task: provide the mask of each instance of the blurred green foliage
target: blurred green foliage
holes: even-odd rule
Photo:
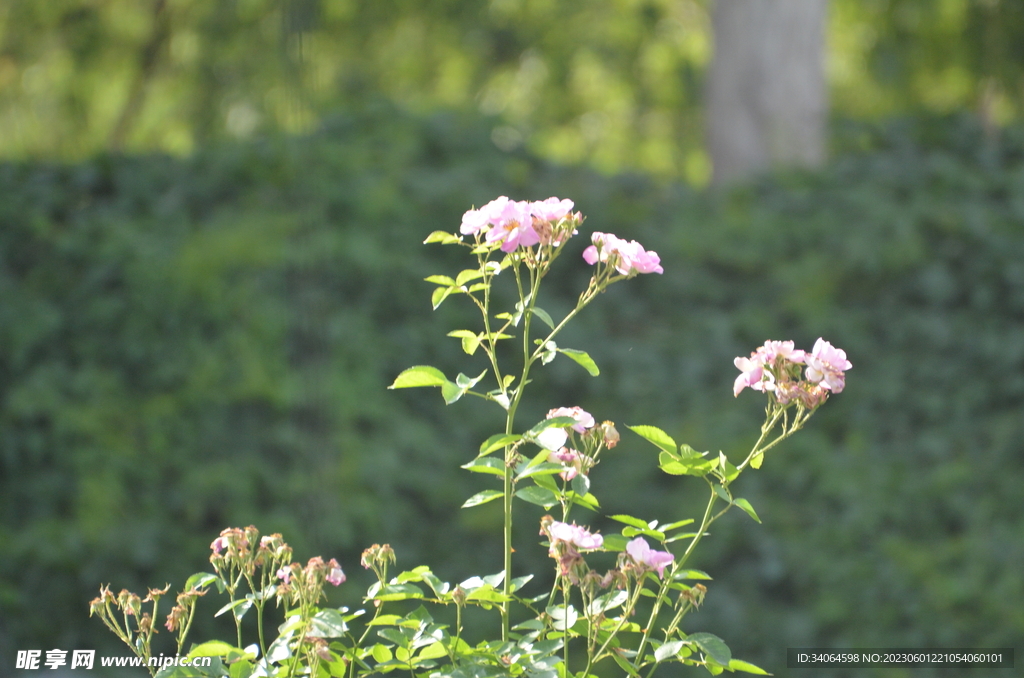
[[[806,349],[821,335],[846,350],[853,364],[846,389],[740,487],[765,523],[756,527],[742,512],[723,520],[694,565],[713,574],[705,609],[687,621],[726,639],[737,653],[779,675],[787,646],[1007,647],[1023,638],[1024,553],[1024,136],[1016,127],[992,137],[968,117],[840,130],[838,158],[821,174],[784,174],[724,195],[705,195],[631,174],[607,177],[494,147],[493,120],[448,114],[420,118],[379,103],[335,118],[313,135],[214,145],[188,158],[102,156],[79,164],[11,163],[0,165],[0,643],[0,657],[28,647],[110,647],[112,638],[86,610],[100,583],[143,590],[207,568],[208,544],[225,526],[255,524],[265,533],[281,531],[302,557],[338,557],[351,576],[336,602],[359,604],[358,552],[373,542],[392,542],[405,569],[425,561],[449,581],[500,570],[499,512],[456,508],[485,482],[458,469],[502,423],[501,411],[482,401],[445,406],[435,392],[393,392],[385,388],[400,370],[415,363],[475,374],[450,329],[470,326],[475,312],[454,298],[432,313],[425,276],[464,267],[453,249],[419,244],[434,229],[455,229],[464,210],[504,193],[523,200],[570,196],[588,218],[585,229],[615,232],[659,251],[666,273],[614,286],[565,332],[564,345],[589,351],[603,371],[597,380],[564,358],[536,373],[535,399],[521,413],[524,428],[555,406],[576,405],[623,424],[654,424],[695,447],[738,455],[752,443],[762,410],[756,394],[732,398],[733,360],[770,338],[791,338]],[[626,438],[591,476],[605,511],[668,520],[690,517],[704,490],[658,472],[650,445],[623,430]],[[579,238],[547,284],[552,316],[570,308],[589,275]],[[552,569],[534,531],[541,510],[524,507],[518,517],[517,574]],[[594,515],[593,527],[614,529]]]
[[[0,4],[0,146],[0,158],[83,159],[100,150],[162,151],[182,155],[224,138],[244,138],[272,131],[310,132],[328,111],[382,95],[420,113],[453,108],[496,116],[491,133],[502,148],[525,146],[542,157],[561,162],[584,162],[607,173],[630,169],[704,185],[711,169],[703,147],[702,80],[714,46],[707,0],[589,0],[583,3],[534,0],[404,0],[395,3],[340,0],[3,0]],[[830,0],[828,69],[834,112],[840,117],[870,118],[920,112],[943,113],[969,108],[997,128],[1019,118],[1023,109],[1024,5],[1013,0]]]

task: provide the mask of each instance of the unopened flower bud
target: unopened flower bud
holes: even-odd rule
[[[604,421],[601,425],[602,432],[604,437],[604,442],[607,448],[610,449],[614,448],[618,443],[620,439],[620,435],[615,427],[613,422],[609,421]]]

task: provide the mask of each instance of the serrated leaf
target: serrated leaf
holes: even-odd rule
[[[437,230],[430,233],[424,241],[423,244],[439,243],[442,244],[453,244],[462,242],[462,238],[453,234],[443,231]]]
[[[741,498],[736,498],[733,503],[744,511],[753,519],[758,523],[761,523],[761,521],[748,500]]]
[[[573,477],[570,484],[573,491],[580,496],[585,496],[589,494],[590,484],[589,478],[581,473]]]
[[[454,282],[455,285],[462,286],[472,280],[479,278],[483,276],[483,272],[478,269],[463,269],[457,276]]]
[[[431,298],[432,307],[435,311],[449,295],[458,290],[456,287],[446,287],[442,286],[434,289]]]
[[[617,515],[608,516],[613,520],[641,529],[648,529],[648,524],[647,522],[635,517],[623,514],[615,514]]]
[[[687,642],[695,643],[716,662],[723,666],[728,666],[732,660],[731,651],[721,638],[709,633],[703,632],[690,634],[687,637]]]
[[[520,473],[514,479],[518,481],[528,478],[543,475],[553,475],[564,471],[564,466],[560,464],[545,462],[534,465],[529,465]],[[546,451],[541,452],[546,457]]]
[[[669,532],[673,530],[690,524],[696,521],[691,518],[671,523],[667,525],[660,526],[659,529],[664,532]]]
[[[518,434],[496,434],[491,436],[481,444],[479,456],[483,456],[520,440],[522,436]]]
[[[657,427],[645,425],[638,425],[636,426],[627,426],[630,430],[644,438],[664,451],[671,455],[675,455],[677,450],[677,446],[674,440],[666,433]]]
[[[556,504],[557,500],[553,493],[549,490],[538,485],[535,485],[520,489],[515,492],[516,496],[530,503],[541,506],[547,509]]]
[[[735,659],[731,659],[727,666],[730,671],[739,671],[759,675],[772,675],[759,667],[743,660]]]
[[[382,590],[372,597],[377,600],[388,601],[412,599],[418,599],[424,597],[423,591],[417,586],[413,584],[407,583],[405,584],[393,584],[384,586]]]
[[[479,457],[473,461],[461,466],[461,468],[477,473],[482,473],[503,476],[506,468],[505,463],[500,459],[493,457],[488,457]]]
[[[424,279],[426,281],[431,283],[440,285],[449,286],[455,285],[455,280],[448,276],[442,275],[431,275]]]
[[[619,590],[604,594],[596,598],[587,608],[587,616],[592,617],[624,604],[628,599],[627,591]]]
[[[591,376],[599,376],[600,370],[589,354],[584,351],[572,349],[558,349],[559,352],[565,355],[586,369]]]
[[[468,499],[463,503],[462,508],[468,508],[490,502],[503,496],[503,492],[495,490],[485,490],[474,495]]]
[[[566,631],[572,628],[576,623],[579,617],[578,613],[572,605],[565,606],[561,605],[554,605],[546,608],[547,614],[551,617],[554,629],[560,631]]]
[[[431,366],[420,365],[408,368],[398,375],[393,384],[387,388],[392,389],[417,387],[442,386],[448,381],[441,371]]]

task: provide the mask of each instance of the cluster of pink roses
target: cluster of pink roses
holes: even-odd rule
[[[612,234],[593,232],[592,237],[593,244],[584,250],[583,257],[588,264],[593,265],[597,262],[611,263],[621,275],[628,275],[633,272],[644,274],[649,273],[663,274],[663,269],[660,264],[660,259],[656,252],[646,250],[636,241],[625,241]]]
[[[592,533],[583,526],[553,520],[549,515],[542,519],[542,532],[550,539],[549,555],[558,562],[560,575],[569,577],[572,582],[578,584],[587,569],[580,552],[597,550],[603,548],[605,539],[599,534]],[[664,569],[674,562],[674,557],[670,552],[653,550],[643,537],[637,537],[626,544],[626,559],[620,558],[619,566],[622,573],[632,570],[641,575],[646,572],[656,571],[660,577],[664,577]],[[606,577],[601,581],[610,582],[615,581],[616,577]]]
[[[553,197],[540,201],[514,201],[505,196],[500,196],[479,208],[465,211],[459,231],[464,235],[483,235],[485,242],[492,245],[499,244],[501,252],[511,253],[519,247],[530,247],[538,244],[556,247],[578,232],[576,228],[584,219],[579,212],[573,212],[574,201]],[[623,240],[612,234],[596,232],[591,235],[593,244],[585,249],[583,257],[590,266],[600,262],[612,265],[622,276],[637,273],[663,273],[658,253],[645,250],[638,242]]]
[[[574,203],[570,200],[552,197],[542,201],[514,201],[505,196],[501,196],[478,209],[466,211],[459,231],[465,235],[483,234],[488,244],[500,243],[500,249],[506,253],[514,251],[519,246],[528,247],[539,244],[558,246],[568,237],[577,233],[575,226],[582,221],[582,215],[572,212]]]
[[[852,368],[852,363],[848,360],[844,351],[833,346],[819,337],[811,352],[794,349],[794,341],[768,341],[753,352],[749,358],[737,357],[733,362],[741,372],[734,382],[734,395],[738,395],[746,386],[757,391],[772,393],[781,405],[798,400],[810,409],[818,406],[827,398],[828,392],[840,393],[845,385],[845,371]],[[803,375],[801,379],[801,366],[803,366]]]

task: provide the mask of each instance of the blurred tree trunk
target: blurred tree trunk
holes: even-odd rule
[[[715,0],[712,12],[714,51],[709,73],[707,98],[708,148],[713,167],[712,183],[718,185],[742,179],[777,166],[817,166],[824,160],[827,99],[824,71],[827,0]]]

